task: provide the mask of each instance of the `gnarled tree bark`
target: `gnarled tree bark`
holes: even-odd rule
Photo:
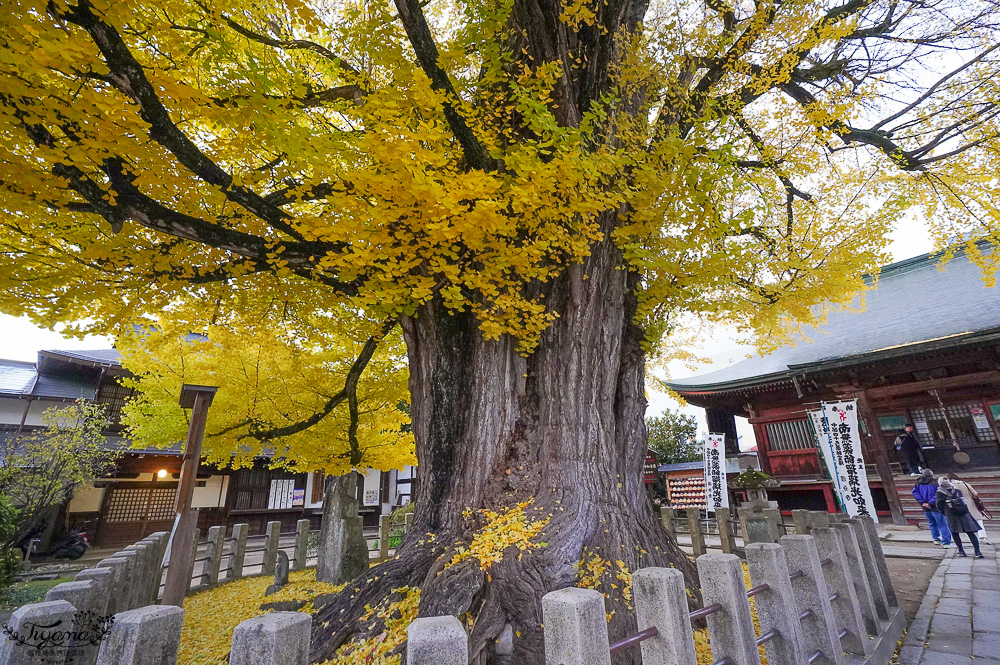
[[[648,566],[675,566],[683,570],[694,587],[695,573],[689,559],[663,531],[650,506],[643,486],[642,468],[646,452],[643,333],[634,323],[636,274],[625,269],[620,250],[610,241],[601,241],[584,264],[573,267],[552,283],[540,287],[551,307],[561,314],[532,355],[523,358],[512,339],[484,340],[471,313],[450,313],[433,303],[403,322],[409,356],[412,417],[418,456],[416,505],[412,530],[406,536],[398,558],[378,566],[352,585],[360,590],[339,599],[315,615],[312,659],[332,658],[335,648],[365,628],[357,619],[359,606],[376,603],[400,585],[421,586],[420,616],[470,614],[474,620],[471,642],[473,656],[485,650],[509,622],[516,632],[514,662],[530,665],[544,662],[539,599],[547,592],[577,584],[580,564],[586,553],[611,562],[611,572],[602,579],[614,640],[635,629],[633,613],[616,574],[619,560],[630,570]],[[468,543],[475,524],[462,513],[467,508],[500,510],[530,498],[534,515],[551,517],[540,538],[548,546],[520,553],[511,547],[502,560],[484,572],[474,558],[444,570],[455,543]],[[617,216],[609,212],[604,217],[606,233]]]

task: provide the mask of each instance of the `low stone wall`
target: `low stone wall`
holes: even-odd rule
[[[705,608],[690,613],[683,575],[674,568],[648,568],[634,572],[632,590],[639,633],[614,645],[609,643],[604,595],[591,589],[567,588],[547,594],[542,601],[546,662],[562,665],[610,665],[612,651],[639,647],[644,665],[697,665],[691,620],[706,619],[715,665],[760,665],[759,645],[765,644],[768,665],[853,664],[887,664],[906,625],[889,577],[874,523],[869,517],[833,522],[826,513],[816,513],[799,522],[803,533],[782,536],[778,542],[753,542],[745,546],[746,561],[754,588],[746,590],[741,559],[734,554],[704,554],[696,558]],[[407,665],[468,665],[468,635],[456,617],[417,618],[408,628]],[[509,637],[498,641],[496,654],[502,658],[513,650]],[[748,598],[755,597],[761,635],[756,634]],[[748,528],[763,539],[770,531],[761,515],[762,529]]]
[[[758,646],[764,643],[769,665],[887,664],[905,627],[872,520],[861,518],[832,523],[824,513],[812,515],[803,533],[783,536],[779,542],[750,542],[744,552],[754,589],[746,590],[741,559],[733,554],[705,554],[697,558],[705,608],[690,613],[682,573],[672,568],[648,568],[634,572],[632,590],[640,633],[618,644],[609,644],[604,595],[590,589],[566,588],[542,597],[546,661],[562,665],[611,665],[611,651],[639,646],[644,665],[697,665],[691,621],[697,617],[706,619],[715,665],[760,665]],[[183,616],[182,608],[149,604],[155,588],[151,565],[161,560],[167,534],[156,534],[104,561],[102,567],[81,572],[76,581],[54,587],[45,601],[20,608],[5,627],[8,639],[0,646],[0,665],[159,665],[176,662]],[[306,665],[309,651],[311,615],[295,612],[272,612],[241,623],[234,632],[229,665]],[[408,628],[407,665],[469,665],[468,633],[456,617],[417,618]],[[53,627],[78,627],[73,644],[49,642],[39,647],[44,626],[52,636]],[[507,630],[495,647],[500,657],[511,654],[513,636]],[[102,617],[113,611],[114,621],[90,627],[86,616]],[[755,597],[761,634],[755,632],[748,597]],[[88,642],[80,626],[93,632]]]

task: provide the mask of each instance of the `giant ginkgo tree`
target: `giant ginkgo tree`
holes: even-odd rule
[[[366,326],[371,346],[401,331],[408,359],[410,416],[419,466],[414,527],[396,558],[377,567],[315,616],[312,658],[329,658],[346,642],[380,635],[387,615],[365,610],[401,588],[421,588],[420,613],[461,615],[468,623],[474,658],[511,624],[516,663],[542,663],[541,594],[582,583],[606,592],[613,638],[631,630],[627,573],[645,565],[675,565],[695,584],[693,566],[657,524],[642,489],[641,468],[646,450],[644,362],[685,315],[730,323],[768,344],[861,288],[861,274],[883,262],[887,230],[912,209],[922,210],[939,240],[968,231],[998,239],[998,6],[989,0],[399,0],[235,0],[28,0],[9,6],[0,32],[1,308],[46,324],[84,319],[93,332],[122,330],[138,317],[182,321],[192,331],[264,302],[282,303],[281,334],[296,345],[313,330]],[[989,278],[997,258],[969,247]],[[323,423],[323,407],[289,427]],[[344,419],[345,427],[365,418],[357,409]]]

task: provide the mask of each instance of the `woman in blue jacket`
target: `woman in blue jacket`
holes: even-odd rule
[[[938,489],[934,479],[933,472],[929,469],[923,469],[911,493],[922,507],[935,543],[940,544],[947,548],[951,546],[952,535],[947,521],[944,515],[938,511],[936,494]]]

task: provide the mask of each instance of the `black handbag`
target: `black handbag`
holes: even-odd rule
[[[969,510],[967,505],[962,497],[957,495],[952,498],[945,501],[949,507],[952,513],[956,516],[962,516],[968,514]]]

